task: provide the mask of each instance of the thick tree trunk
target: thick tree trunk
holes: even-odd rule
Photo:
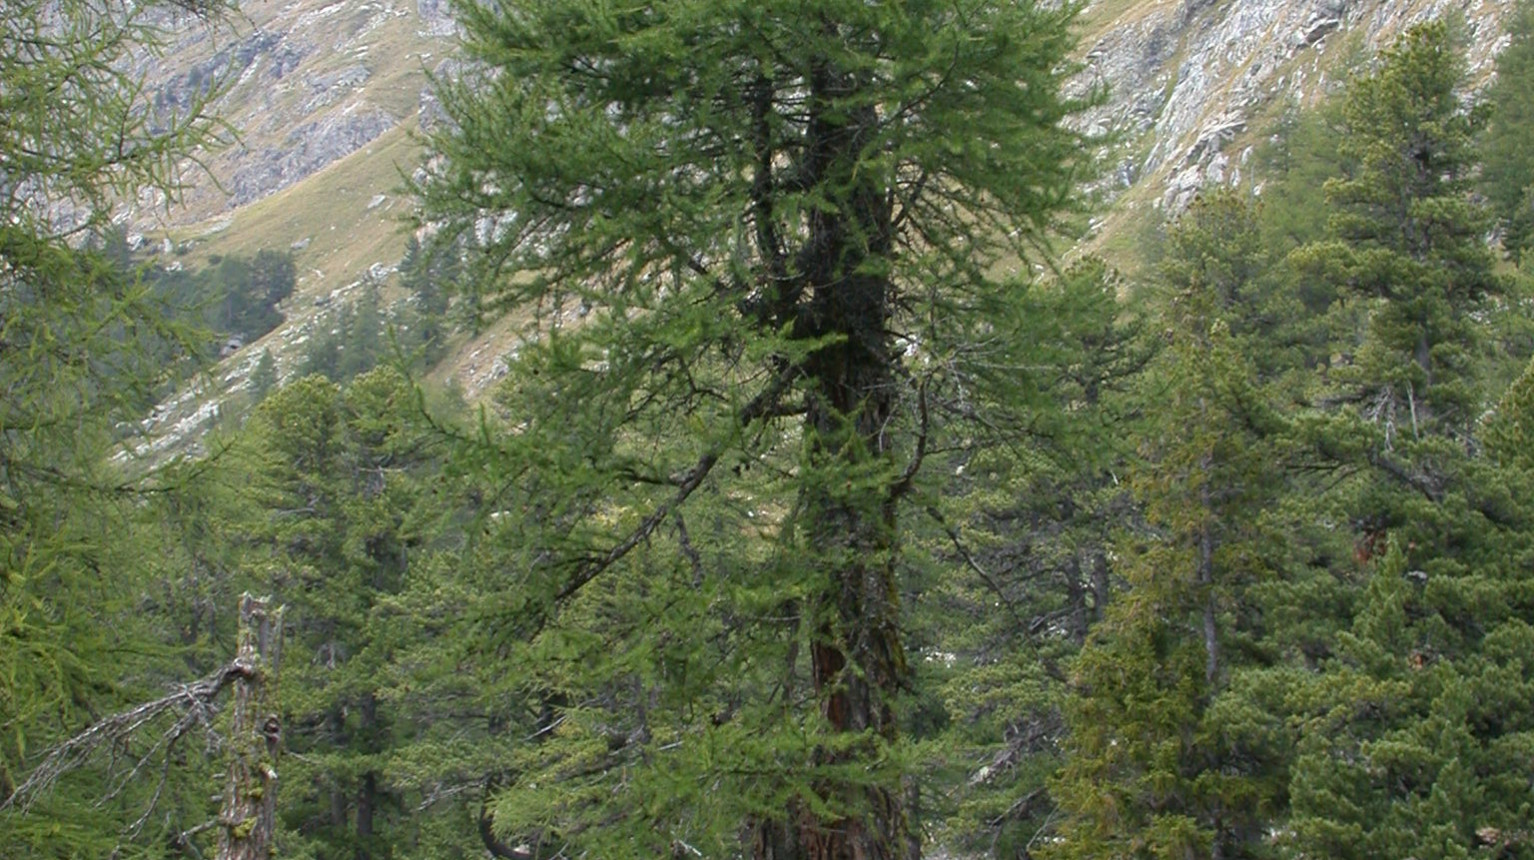
[[[865,735],[865,743],[821,752],[820,765],[876,759],[898,733],[892,700],[905,681],[907,668],[899,633],[899,608],[895,574],[896,514],[887,430],[894,413],[896,358],[889,342],[891,286],[881,264],[892,255],[892,213],[887,193],[850,169],[879,122],[871,105],[848,110],[843,100],[857,91],[855,76],[818,64],[812,76],[807,166],[817,185],[833,193],[837,205],[812,212],[797,268],[808,289],[801,311],[801,335],[836,340],[816,351],[804,365],[810,387],[804,427],[812,473],[803,496],[803,534],[824,579],[821,592],[804,606],[811,633],[810,671],[825,722],[833,732]],[[786,823],[758,827],[753,852],[757,860],[907,860],[919,856],[919,845],[911,836],[901,785],[882,784],[872,772],[867,785],[830,781],[815,788],[838,814],[829,820],[803,807],[790,810]]]
[[[238,676],[235,683],[226,788],[220,817],[219,860],[268,860],[272,853],[278,775],[276,767],[280,748],[280,724],[276,709],[278,670],[282,632],[282,608],[271,609],[269,598],[256,599],[247,594],[241,596],[236,666]]]

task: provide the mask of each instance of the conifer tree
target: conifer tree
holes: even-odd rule
[[[371,370],[384,355],[385,321],[380,292],[377,284],[369,283],[364,286],[352,312],[343,316],[343,326],[340,334],[342,349],[337,368],[338,379],[347,380]]]
[[[956,4],[721,2],[634,7],[560,0],[460,5],[468,52],[483,73],[438,88],[452,121],[433,141],[442,165],[422,186],[424,217],[476,245],[480,277],[527,328],[504,403],[515,428],[464,454],[504,476],[498,503],[517,524],[499,634],[551,659],[577,651],[596,661],[565,678],[566,730],[587,746],[566,764],[563,797],[507,789],[497,825],[543,822],[542,831],[611,856],[732,851],[744,827],[748,853],[760,858],[905,858],[920,852],[906,792],[898,710],[909,673],[899,601],[902,502],[921,486],[930,426],[968,413],[963,391],[1025,366],[1017,345],[991,336],[1014,312],[1008,288],[992,276],[1005,257],[1036,260],[1086,158],[1079,137],[1059,124],[1076,106],[1058,91],[1070,63],[1072,4],[962,1]],[[636,631],[625,651],[591,646],[616,629]],[[625,810],[628,827],[615,834],[614,804]],[[667,716],[666,732],[637,715]],[[644,708],[608,711],[624,697]]]
[[[1491,320],[1504,310],[1494,301],[1509,285],[1493,271],[1493,257],[1483,241],[1488,213],[1470,196],[1474,115],[1456,94],[1464,74],[1447,26],[1437,23],[1416,27],[1382,55],[1377,72],[1354,83],[1342,108],[1349,132],[1341,145],[1356,158],[1348,174],[1327,184],[1336,238],[1297,249],[1290,257],[1303,276],[1335,282],[1351,299],[1360,328],[1345,332],[1322,399],[1326,420],[1306,422],[1307,443],[1346,469],[1367,463],[1367,468],[1335,486],[1334,494],[1360,541],[1377,543],[1388,530],[1409,528],[1422,553],[1449,551],[1468,545],[1447,535],[1460,531],[1445,501],[1458,493],[1480,494],[1469,474],[1476,468],[1475,420],[1491,402],[1485,384]]]
[[[285,603],[294,637],[286,647],[292,661],[284,672],[283,701],[288,714],[287,745],[297,754],[280,814],[303,842],[333,856],[388,857],[390,843],[406,832],[401,798],[410,784],[390,778],[384,763],[394,751],[397,732],[407,734],[410,716],[397,711],[390,699],[392,654],[411,638],[388,627],[399,619],[383,607],[402,590],[419,538],[411,520],[421,494],[418,479],[431,453],[421,429],[412,420],[415,392],[394,369],[381,368],[357,377],[344,389],[315,374],[275,391],[257,410],[251,426],[258,455],[250,478],[267,514],[247,527],[268,553],[251,559],[267,575],[273,596]]]
[[[350,331],[354,313],[351,306],[343,306],[330,315],[316,317],[302,356],[296,376],[306,377],[318,374],[332,381],[339,381],[343,378],[341,372],[343,345],[346,333]]]
[[[450,298],[461,276],[461,249],[455,245],[440,248],[436,242],[424,246],[413,234],[407,241],[406,250],[399,267],[402,286],[413,295],[413,301],[404,317],[409,335],[407,343],[420,352],[420,361],[429,368],[444,354],[450,330],[448,315]]]
[[[1490,112],[1487,131],[1482,148],[1483,167],[1479,187],[1487,197],[1504,231],[1503,246],[1510,256],[1518,260],[1534,238],[1534,211],[1529,189],[1534,188],[1534,155],[1526,144],[1528,129],[1534,126],[1534,4],[1521,0],[1516,6],[1508,27],[1509,43],[1497,56],[1497,77],[1487,93]]]
[[[1440,22],[1416,27],[1382,55],[1379,71],[1354,83],[1342,108],[1344,130],[1338,148],[1349,161],[1348,173],[1327,183],[1332,239],[1296,250],[1295,259],[1308,275],[1340,285],[1366,311],[1368,320],[1347,375],[1357,383],[1351,394],[1375,415],[1393,414],[1395,422],[1419,439],[1425,433],[1466,433],[1480,395],[1475,383],[1475,356],[1481,331],[1472,314],[1504,289],[1483,240],[1490,222],[1485,209],[1470,199],[1474,137],[1481,120],[1458,96],[1465,72],[1446,24]]]
[[[165,665],[153,656],[165,639],[135,611],[147,587],[142,549],[120,539],[134,518],[131,500],[148,485],[108,463],[107,457],[162,379],[167,358],[135,343],[170,344],[179,355],[196,350],[199,335],[163,315],[147,290],[119,265],[121,245],[85,239],[107,239],[112,206],[149,188],[175,194],[184,158],[200,147],[216,145],[218,128],[203,97],[172,116],[154,113],[132,68],[137,52],[157,49],[167,7],[217,13],[217,2],[123,4],[93,0],[17,0],[0,19],[0,246],[0,545],[0,804],[1,856],[106,856],[116,851],[167,851],[171,816],[138,819],[155,793],[150,780],[113,787],[126,770],[92,769],[30,806],[9,803],[38,753],[148,688],[159,690]]]
[[[249,384],[253,401],[258,403],[278,386],[278,379],[275,360],[269,348],[264,348],[257,362],[250,375]]]
[[[1123,533],[1117,553],[1129,588],[1110,607],[1073,667],[1076,694],[1068,706],[1069,756],[1055,789],[1065,818],[1051,857],[1249,857],[1262,834],[1262,814],[1276,792],[1269,752],[1223,724],[1230,714],[1222,699],[1251,658],[1241,644],[1252,634],[1245,591],[1268,573],[1273,540],[1264,530],[1262,512],[1278,493],[1273,436],[1281,425],[1260,382],[1249,298],[1265,266],[1257,223],[1246,202],[1227,190],[1197,200],[1171,231],[1163,265],[1163,319],[1170,344],[1144,382],[1153,406],[1135,482],[1150,528],[1141,534]]]
[[[1488,215],[1469,194],[1477,115],[1457,97],[1464,75],[1445,24],[1417,26],[1383,54],[1376,72],[1354,83],[1342,108],[1349,133],[1342,145],[1356,158],[1347,175],[1327,185],[1336,239],[1297,250],[1291,257],[1309,277],[1330,279],[1353,298],[1364,326],[1341,344],[1323,408],[1296,423],[1302,441],[1331,463],[1329,482],[1304,508],[1310,519],[1352,536],[1354,552],[1320,553],[1273,593],[1270,614],[1287,622],[1274,640],[1304,669],[1281,677],[1283,706],[1270,712],[1299,729],[1282,842],[1290,851],[1335,857],[1492,855],[1527,851],[1518,827],[1532,807],[1527,784],[1512,776],[1507,753],[1527,742],[1529,728],[1515,702],[1528,694],[1517,652],[1527,640],[1530,517],[1517,468],[1498,467],[1477,437],[1499,438],[1500,428],[1476,422],[1488,405],[1489,330],[1503,308],[1492,300],[1505,290],[1483,239]],[[1324,624],[1294,608],[1313,608]]]
[[[1044,839],[1058,812],[1046,783],[1060,763],[1068,664],[1106,610],[1119,577],[1113,557],[1113,533],[1140,519],[1125,482],[1138,420],[1132,390],[1157,346],[1140,311],[1120,301],[1127,284],[1102,261],[1088,258],[1018,297],[1026,328],[1007,334],[1031,345],[1030,367],[984,409],[995,417],[988,429],[960,426],[937,442],[948,477],[932,491],[943,498],[942,512],[912,524],[912,546],[932,546],[931,557],[905,580],[914,607],[907,629],[912,651],[926,656],[915,668],[914,736],[924,743],[923,802],[942,818],[936,839],[951,850],[1011,856]]]

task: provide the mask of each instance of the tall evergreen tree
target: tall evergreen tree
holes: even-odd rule
[[[1077,106],[1058,92],[1070,53],[1073,5],[962,0],[956,4],[721,2],[640,7],[536,0],[459,6],[469,53],[484,73],[441,88],[452,123],[434,139],[443,167],[422,185],[426,217],[478,244],[480,273],[529,326],[506,405],[517,429],[488,440],[484,465],[505,474],[502,500],[521,522],[501,632],[510,641],[588,643],[612,608],[650,613],[648,646],[608,660],[606,682],[588,675],[585,699],[637,689],[623,678],[654,658],[643,700],[670,704],[678,720],[664,736],[637,727],[568,775],[569,790],[598,778],[607,804],[629,797],[627,838],[572,797],[543,807],[552,832],[616,857],[682,850],[702,838],[717,852],[748,828],[748,852],[760,858],[896,858],[920,852],[907,804],[898,709],[908,675],[898,583],[902,503],[922,481],[930,425],[966,414],[964,398],[935,399],[1021,367],[1016,345],[991,337],[1016,309],[993,274],[1007,257],[1035,260],[1086,158],[1079,137],[1059,124]],[[721,689],[713,707],[694,710],[675,670],[718,664],[716,644],[765,685]],[[715,604],[665,597],[602,608],[616,581],[681,568]],[[747,567],[715,568],[716,548],[755,537],[762,549],[728,552]],[[716,787],[702,796],[681,781]]]
[[[1267,749],[1228,729],[1222,697],[1252,658],[1246,588],[1267,575],[1275,539],[1263,526],[1262,510],[1278,492],[1273,436],[1281,425],[1260,382],[1262,319],[1251,299],[1266,267],[1257,222],[1247,202],[1227,190],[1197,200],[1170,232],[1162,270],[1162,318],[1170,343],[1143,383],[1153,403],[1134,483],[1150,529],[1122,534],[1118,553],[1129,590],[1113,603],[1074,665],[1077,694],[1069,705],[1069,758],[1055,789],[1066,818],[1053,857],[1237,857],[1254,855],[1263,833],[1261,810],[1270,805],[1277,786]]]
[[[405,341],[412,351],[420,351],[419,359],[427,368],[436,363],[445,352],[446,342],[451,330],[448,315],[450,297],[461,277],[462,248],[455,244],[440,248],[438,243],[423,244],[413,234],[407,241],[406,250],[399,267],[402,286],[412,294],[413,301],[402,315],[408,335]]]
[[[139,549],[119,539],[133,518],[133,498],[147,485],[109,464],[107,455],[161,380],[166,358],[135,346],[140,341],[194,350],[198,335],[164,317],[145,287],[119,265],[114,245],[81,240],[107,235],[113,203],[151,188],[174,194],[184,157],[216,142],[218,128],[202,98],[173,115],[156,115],[132,69],[137,52],[157,47],[166,6],[215,12],[218,2],[124,4],[94,0],[18,1],[0,16],[0,213],[0,576],[0,829],[5,832],[0,856],[106,856],[116,851],[167,852],[171,818],[151,816],[134,825],[155,793],[151,781],[114,784],[126,771],[92,770],[22,814],[26,799],[12,797],[37,752],[87,726],[94,716],[163,683],[158,631],[147,629],[135,605],[148,587]]]
[[[269,348],[264,347],[252,371],[248,383],[253,401],[258,403],[277,387],[279,382],[275,360]]]
[[[351,330],[354,311],[351,305],[339,307],[332,315],[317,316],[305,345],[297,376],[306,377],[318,374],[332,381],[338,381],[344,378],[341,371],[343,346],[347,333]]]
[[[1501,468],[1485,455],[1478,418],[1492,402],[1486,384],[1492,319],[1503,310],[1494,300],[1506,287],[1484,242],[1488,214],[1469,193],[1477,115],[1457,95],[1465,77],[1448,28],[1440,23],[1416,27],[1382,55],[1377,70],[1352,85],[1342,109],[1348,131],[1342,145],[1354,160],[1347,174],[1327,185],[1336,239],[1299,249],[1291,257],[1305,275],[1335,282],[1355,305],[1363,325],[1341,344],[1320,409],[1297,423],[1303,441],[1332,463],[1328,485],[1303,507],[1309,519],[1351,534],[1354,553],[1320,553],[1275,590],[1269,611],[1290,621],[1276,639],[1305,670],[1288,674],[1278,715],[1300,730],[1289,790],[1291,810],[1282,835],[1287,847],[1307,855],[1440,857],[1527,851],[1515,830],[1530,808],[1529,788],[1512,775],[1507,752],[1527,742],[1528,723],[1496,703],[1527,696],[1518,650],[1527,638],[1530,514],[1518,491],[1518,469]],[[1306,619],[1296,605],[1318,610]]]
[[[355,378],[345,390],[315,374],[275,391],[256,411],[251,430],[257,447],[250,483],[266,514],[246,528],[266,553],[250,560],[266,573],[274,596],[288,606],[287,624],[294,629],[282,694],[287,715],[286,743],[298,755],[280,812],[301,843],[325,857],[383,858],[410,832],[402,808],[408,781],[391,779],[384,766],[410,721],[390,701],[392,653],[411,637],[388,627],[400,619],[383,608],[402,591],[419,537],[411,519],[421,495],[419,479],[431,453],[422,430],[412,419],[415,392],[396,371],[383,367]]]
[[[363,287],[352,312],[342,317],[341,341],[342,349],[337,368],[339,379],[350,379],[371,370],[383,357],[385,345],[385,322],[380,291],[376,284],[370,283]]]
[[[916,689],[935,688],[941,710],[918,698],[924,752],[923,803],[942,816],[938,838],[951,850],[1012,857],[1042,843],[1060,814],[1047,782],[1061,764],[1069,662],[1104,615],[1120,578],[1113,556],[1113,533],[1139,520],[1125,482],[1138,416],[1130,391],[1156,350],[1142,314],[1119,300],[1127,285],[1100,260],[1086,259],[1018,298],[1027,329],[1007,333],[1033,345],[1029,367],[983,408],[994,420],[985,430],[963,425],[936,444],[953,474],[933,491],[944,497],[940,519],[913,525],[911,541],[933,546],[930,574],[907,577],[916,607],[908,624],[913,648],[925,657],[916,668]]]
[[[1367,328],[1357,345],[1349,376],[1357,382],[1352,394],[1380,414],[1388,413],[1419,438],[1424,432],[1466,433],[1481,394],[1475,386],[1475,357],[1481,333],[1473,314],[1503,289],[1483,240],[1490,223],[1485,209],[1469,198],[1475,155],[1471,146],[1481,118],[1457,94],[1465,72],[1446,23],[1417,27],[1382,55],[1378,72],[1355,82],[1342,109],[1344,130],[1338,147],[1349,162],[1348,173],[1326,183],[1334,239],[1299,248],[1294,257],[1309,276],[1335,282],[1367,310]]]
[[[1530,189],[1534,187],[1534,155],[1526,144],[1528,131],[1534,124],[1534,4],[1521,0],[1516,6],[1508,28],[1510,42],[1497,56],[1497,76],[1487,93],[1490,107],[1487,132],[1482,148],[1483,167],[1479,183],[1503,229],[1503,246],[1510,256],[1519,259],[1534,239],[1534,198],[1530,198]]]

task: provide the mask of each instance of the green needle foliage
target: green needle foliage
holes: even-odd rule
[[[1011,856],[1044,843],[1058,814],[1046,782],[1062,763],[1067,662],[1105,612],[1113,590],[1112,534],[1138,518],[1124,476],[1138,428],[1130,390],[1156,349],[1141,318],[1119,302],[1124,282],[1099,260],[1087,259],[1018,297],[1028,329],[1014,333],[1030,344],[1031,365],[997,401],[983,405],[994,420],[987,429],[963,424],[937,444],[950,475],[941,485],[942,504],[912,518],[913,546],[930,547],[930,555],[905,581],[914,609],[907,627],[913,652],[924,656],[915,669],[920,707],[913,716],[913,734],[923,742],[922,799],[941,843],[953,850]]]
[[[1472,314],[1506,288],[1493,272],[1491,255],[1483,240],[1490,225],[1487,211],[1469,198],[1475,154],[1471,144],[1484,116],[1463,104],[1457,91],[1465,75],[1448,27],[1440,23],[1415,28],[1383,56],[1379,71],[1354,83],[1342,110],[1343,130],[1338,149],[1351,162],[1347,173],[1326,183],[1334,239],[1297,249],[1295,260],[1310,277],[1334,283],[1363,307],[1369,320],[1353,362],[1358,386],[1352,394],[1375,411],[1393,412],[1414,436],[1450,429],[1465,433],[1481,394],[1474,385],[1474,362],[1481,330]]]
[[[1483,145],[1483,166],[1479,187],[1487,197],[1503,231],[1503,247],[1511,258],[1520,259],[1534,237],[1534,213],[1528,191],[1534,186],[1534,154],[1527,145],[1527,130],[1534,121],[1534,12],[1534,4],[1519,2],[1508,28],[1510,41],[1497,58],[1497,77],[1487,93],[1490,112],[1487,132]]]
[[[197,460],[154,470],[114,455],[142,409],[210,342],[160,316],[159,304],[201,305],[230,333],[264,331],[292,286],[292,261],[269,252],[200,274],[142,271],[104,224],[118,197],[145,185],[174,189],[176,155],[216,130],[199,114],[156,117],[115,61],[130,45],[153,44],[139,10],[94,1],[24,2],[0,17],[0,857],[207,856],[217,841],[214,706],[184,709],[184,684],[228,659],[233,607],[243,589],[286,603],[278,849],[286,856],[341,859],[753,857],[753,860],[916,858],[926,843],[961,857],[1050,858],[1523,858],[1534,853],[1534,369],[1522,279],[1497,272],[1492,216],[1506,224],[1510,249],[1525,205],[1519,142],[1526,19],[1505,56],[1488,127],[1467,100],[1450,26],[1410,29],[1318,116],[1287,117],[1265,159],[1263,201],[1210,190],[1170,224],[1151,286],[1124,283],[1102,260],[1050,271],[1049,242],[1071,215],[1089,141],[1061,126],[1084,103],[1060,94],[1071,69],[1073,5],[955,0],[463,0],[458,9],[470,57],[462,78],[437,83],[449,118],[433,140],[400,280],[413,299],[403,310],[373,288],[337,312],[307,356],[318,372],[280,386],[271,355],[256,363],[250,420]],[[457,321],[520,336],[477,421],[422,408],[426,397],[392,366],[440,357]],[[90,725],[108,740],[54,768],[45,751]],[[80,127],[27,87],[79,88]],[[1477,169],[1520,185],[1486,207],[1473,192]],[[158,718],[129,732],[108,714],[158,699]]]
[[[1526,780],[1518,778],[1529,729],[1516,703],[1528,694],[1519,644],[1527,639],[1530,519],[1516,458],[1507,458],[1506,431],[1521,422],[1517,391],[1505,398],[1506,410],[1484,427],[1476,421],[1492,402],[1486,383],[1502,360],[1491,337],[1509,284],[1497,276],[1484,238],[1489,215],[1469,194],[1479,115],[1459,100],[1463,71],[1447,26],[1416,27],[1382,57],[1377,71],[1353,84],[1343,105],[1343,151],[1353,162],[1343,177],[1327,184],[1334,239],[1300,248],[1289,256],[1303,276],[1337,285],[1345,318],[1360,324],[1344,334],[1320,409],[1296,422],[1297,440],[1334,464],[1322,493],[1293,505],[1295,516],[1353,536],[1353,552],[1320,551],[1265,598],[1269,617],[1288,622],[1277,634],[1303,671],[1272,672],[1267,681],[1278,691],[1265,710],[1300,730],[1291,769],[1289,821],[1275,833],[1279,846],[1310,856],[1517,856],[1528,849],[1518,822],[1526,821],[1531,800]],[[1313,607],[1308,621],[1292,607]]]
[[[422,766],[431,756],[449,760],[457,754],[428,728],[435,723],[444,735],[473,720],[443,718],[431,702],[412,693],[413,682],[428,673],[410,668],[429,647],[417,631],[423,622],[420,600],[403,597],[412,579],[432,570],[439,544],[427,530],[437,522],[435,500],[427,491],[427,476],[441,465],[433,439],[416,406],[416,392],[396,370],[384,366],[354,378],[344,389],[315,374],[273,391],[255,411],[243,441],[252,456],[244,465],[259,511],[239,524],[252,548],[245,562],[286,609],[290,632],[281,684],[287,749],[294,755],[285,770],[281,811],[288,853],[324,857],[385,858],[418,836],[420,825],[406,810],[422,802],[423,772],[440,775],[445,767]],[[473,833],[462,827],[459,845]]]
[[[1060,122],[1081,105],[1059,95],[1070,57],[1073,3],[684,2],[649,6],[537,0],[458,6],[475,74],[438,87],[452,123],[432,141],[441,165],[420,187],[426,221],[472,245],[488,305],[515,315],[527,332],[502,404],[513,429],[490,432],[462,455],[500,476],[508,560],[497,630],[563,716],[555,741],[535,747],[494,813],[499,829],[613,857],[741,850],[759,857],[907,857],[919,850],[905,791],[900,695],[910,677],[900,601],[901,502],[922,493],[931,427],[968,416],[967,392],[1021,373],[1014,285],[994,273],[1039,258],[1084,166],[1083,141]]]
[[[1161,275],[1166,289],[1160,314],[1169,342],[1143,381],[1157,402],[1133,482],[1150,527],[1140,533],[1123,531],[1117,550],[1129,588],[1111,605],[1074,664],[1075,695],[1069,703],[1069,756],[1054,790],[1066,817],[1051,857],[1249,857],[1275,789],[1269,753],[1223,724],[1234,716],[1223,698],[1234,676],[1252,663],[1252,621],[1245,612],[1247,588],[1270,574],[1277,543],[1259,514],[1283,490],[1273,438],[1283,427],[1260,383],[1257,362],[1263,337],[1257,294],[1265,261],[1256,220],[1248,204],[1232,192],[1217,192],[1195,202],[1170,231]]]
[[[166,357],[138,344],[171,345],[176,356],[199,348],[199,336],[164,318],[148,289],[99,248],[113,205],[151,189],[174,196],[183,160],[217,141],[219,126],[205,109],[214,90],[180,113],[155,113],[131,62],[136,52],[156,49],[167,6],[188,4],[127,4],[102,0],[8,1],[0,21],[0,275],[0,653],[0,829],[6,833],[0,856],[100,856],[169,850],[175,817],[149,816],[157,792],[153,778],[120,780],[138,760],[154,774],[161,763],[119,755],[120,770],[97,770],[67,790],[45,796],[33,815],[22,815],[12,796],[39,751],[85,727],[98,715],[146,693],[159,696],[161,632],[135,613],[134,601],[144,598],[143,548],[118,539],[134,519],[131,506],[146,486],[109,463],[108,455],[166,373]]]

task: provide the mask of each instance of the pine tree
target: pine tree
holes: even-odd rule
[[[1524,372],[1503,395],[1494,413],[1484,422],[1481,436],[1493,458],[1500,464],[1534,472],[1534,362],[1531,362]]]
[[[1350,173],[1327,184],[1336,239],[1300,248],[1289,257],[1307,277],[1329,280],[1344,290],[1357,311],[1346,316],[1360,327],[1343,333],[1322,399],[1324,419],[1305,422],[1306,442],[1343,468],[1368,465],[1332,492],[1361,541],[1376,542],[1389,530],[1410,529],[1422,552],[1458,551],[1448,535],[1466,527],[1448,525],[1459,516],[1445,505],[1457,493],[1480,494],[1468,476],[1476,467],[1475,420],[1491,402],[1485,384],[1491,320],[1506,311],[1493,300],[1507,289],[1484,242],[1487,212],[1471,198],[1468,176],[1474,163],[1474,116],[1455,94],[1464,73],[1446,26],[1440,23],[1416,27],[1382,55],[1377,72],[1356,82],[1343,107],[1349,133],[1342,146],[1356,158]]]
[[[1302,445],[1312,446],[1331,479],[1297,510],[1354,541],[1353,551],[1320,552],[1273,593],[1267,607],[1275,623],[1275,644],[1291,652],[1296,670],[1273,678],[1282,691],[1268,713],[1299,729],[1289,788],[1290,815],[1280,833],[1285,850],[1332,857],[1518,855],[1528,849],[1519,828],[1534,800],[1508,756],[1530,737],[1517,703],[1529,694],[1518,652],[1528,640],[1530,520],[1519,472],[1487,458],[1479,434],[1496,440],[1501,429],[1476,422],[1490,402],[1486,383],[1493,342],[1487,335],[1504,309],[1494,301],[1508,286],[1495,273],[1484,237],[1489,218],[1469,193],[1477,115],[1456,96],[1464,75],[1446,25],[1432,24],[1411,29],[1349,93],[1342,109],[1349,133],[1342,144],[1355,160],[1347,176],[1328,184],[1336,239],[1301,249],[1290,257],[1311,277],[1330,279],[1350,296],[1364,325],[1339,346],[1328,398],[1296,424]]]
[[[432,457],[424,433],[413,421],[415,392],[396,371],[384,367],[355,378],[344,390],[316,374],[275,391],[255,412],[251,431],[257,447],[250,489],[260,497],[263,514],[247,528],[268,554],[251,560],[267,573],[272,594],[288,607],[286,623],[294,631],[283,686],[288,748],[296,752],[280,814],[302,841],[331,856],[383,857],[406,830],[401,799],[412,784],[389,776],[386,766],[399,738],[413,734],[412,716],[395,708],[393,653],[411,642],[411,636],[390,626],[400,623],[399,613],[386,608],[403,589],[420,536],[414,532],[413,515],[422,495],[418,479]]]
[[[297,373],[298,377],[320,375],[332,381],[340,381],[343,377],[341,372],[343,344],[346,333],[350,331],[353,314],[352,309],[348,306],[340,308],[332,315],[317,317],[310,332]]]
[[[1534,186],[1534,156],[1526,145],[1528,128],[1534,127],[1534,17],[1534,3],[1518,2],[1507,29],[1511,41],[1497,56],[1497,77],[1487,94],[1490,111],[1487,132],[1482,147],[1482,169],[1479,188],[1487,197],[1504,231],[1503,246],[1509,255],[1518,260],[1534,238],[1534,212],[1531,208],[1530,188]]]
[[[450,298],[461,276],[461,249],[455,245],[440,248],[434,243],[425,247],[413,234],[409,239],[399,267],[402,286],[413,295],[413,303],[408,307],[406,328],[409,335],[406,341],[413,351],[419,351],[421,364],[429,368],[444,355],[450,331],[448,316]]]
[[[904,580],[913,611],[906,627],[910,649],[924,658],[914,666],[913,738],[922,744],[921,801],[934,820],[935,838],[950,850],[1011,856],[1042,840],[1059,813],[1046,784],[1061,763],[1068,664],[1107,609],[1118,575],[1112,533],[1139,518],[1122,477],[1132,456],[1137,417],[1130,391],[1156,349],[1141,311],[1119,299],[1128,285],[1101,260],[1086,259],[1018,296],[1022,328],[997,334],[1032,346],[1027,366],[982,409],[994,418],[985,429],[962,424],[935,442],[946,477],[930,491],[943,505],[910,525],[912,547],[931,547],[929,558]]]
[[[1283,426],[1260,382],[1262,320],[1248,300],[1266,267],[1257,224],[1248,204],[1231,192],[1215,192],[1196,201],[1171,230],[1162,266],[1164,323],[1170,344],[1144,381],[1152,412],[1134,482],[1150,528],[1122,535],[1117,553],[1129,589],[1112,604],[1073,666],[1076,694],[1067,707],[1069,756],[1054,789],[1065,816],[1051,857],[1236,857],[1254,854],[1263,831],[1263,813],[1281,786],[1266,740],[1233,729],[1227,694],[1236,675],[1251,665],[1248,587],[1269,575],[1274,538],[1264,527],[1263,511],[1281,491],[1273,438]]]
[[[337,367],[337,380],[347,380],[371,370],[383,356],[384,350],[385,323],[380,292],[376,284],[370,283],[364,286],[352,312],[342,317],[344,321],[340,336],[342,348]]]
[[[1382,55],[1378,72],[1355,82],[1342,109],[1344,132],[1338,146],[1351,165],[1348,173],[1327,183],[1327,196],[1333,211],[1329,224],[1335,239],[1298,249],[1294,258],[1309,276],[1337,283],[1367,312],[1368,322],[1353,359],[1356,388],[1351,392],[1372,414],[1388,415],[1417,437],[1430,432],[1466,433],[1479,397],[1474,378],[1474,360],[1481,329],[1472,315],[1506,287],[1493,271],[1491,255],[1483,242],[1489,223],[1485,209],[1470,199],[1474,139],[1481,117],[1461,102],[1457,89],[1465,74],[1446,23],[1417,26]]]
[[[291,295],[296,285],[296,266],[292,253],[261,249],[251,261],[251,289],[257,300],[267,309],[274,309],[276,305]]]
[[[1071,46],[1072,4],[704,3],[639,8],[551,1],[461,6],[469,55],[485,73],[440,88],[451,123],[432,141],[443,166],[421,186],[426,217],[477,246],[481,280],[528,328],[503,405],[517,429],[487,438],[482,465],[506,476],[499,501],[520,523],[500,635],[546,656],[574,647],[612,674],[565,682],[569,732],[595,732],[613,696],[671,709],[666,733],[644,722],[569,760],[561,795],[538,797],[509,788],[496,823],[516,828],[542,800],[543,830],[610,856],[725,849],[747,827],[754,857],[906,858],[920,851],[905,797],[898,707],[909,674],[899,601],[900,505],[921,479],[930,425],[966,414],[962,392],[1019,365],[1018,346],[987,337],[1012,311],[1008,289],[991,276],[1005,258],[1035,260],[1085,160],[1080,139],[1059,124],[1077,106],[1058,94]],[[585,648],[617,629],[641,630],[624,653]],[[708,666],[739,665],[745,674],[698,687]],[[626,837],[614,835],[613,805],[627,810]],[[616,603],[615,584],[648,591]],[[630,622],[606,628],[602,613],[616,611]],[[603,797],[604,813],[580,800]]]
[[[276,363],[269,348],[263,348],[260,356],[250,375],[249,385],[253,402],[258,403],[277,387],[279,382],[276,367]]]

